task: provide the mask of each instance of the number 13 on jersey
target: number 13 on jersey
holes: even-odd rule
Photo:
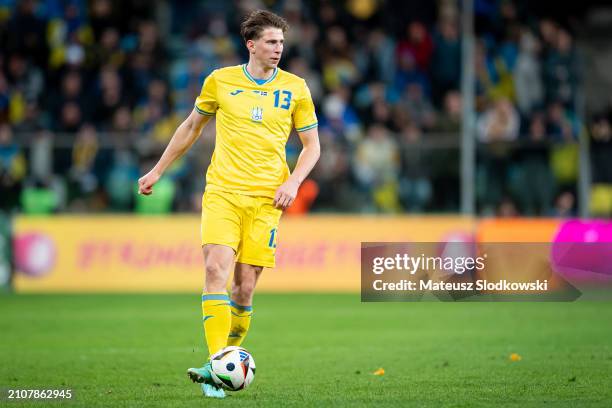
[[[282,109],[288,110],[290,106],[292,95],[293,94],[289,91],[283,90],[277,90],[273,92],[274,96],[274,107],[279,107]],[[280,105],[278,104],[281,103]]]

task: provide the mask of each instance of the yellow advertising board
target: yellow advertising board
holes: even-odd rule
[[[479,220],[477,227],[476,239],[480,242],[524,242],[543,243],[552,242],[562,223],[561,219],[535,218],[492,218]]]
[[[14,283],[17,292],[199,292],[203,285],[203,258],[199,244],[199,216],[142,217],[126,215],[122,216],[83,216],[17,217],[14,224],[16,273]],[[279,230],[276,268],[265,271],[258,286],[258,291],[358,291],[360,286],[360,242],[428,242],[470,239],[474,234],[474,223],[471,218],[455,217],[424,217],[288,216],[283,219]]]

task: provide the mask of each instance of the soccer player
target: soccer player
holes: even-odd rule
[[[241,345],[250,325],[254,289],[264,267],[274,267],[279,221],[283,210],[291,205],[297,194],[298,188],[313,168],[320,155],[317,120],[310,92],[304,80],[277,67],[283,51],[284,35],[289,27],[284,19],[268,11],[258,10],[248,15],[241,25],[241,33],[249,53],[248,64],[217,69],[206,78],[191,114],[177,129],[157,164],[139,180],[139,194],[150,195],[153,187],[168,167],[191,147],[210,118],[216,116],[216,145],[206,177],[206,187],[202,204],[202,242],[205,266],[205,285],[202,297],[203,322],[206,341],[210,357],[226,346]],[[210,360],[202,367],[187,370],[191,380],[202,384],[204,396],[223,398],[225,393],[212,382]],[[285,146],[292,128],[296,129],[303,147],[294,170],[291,174],[286,163]],[[226,290],[234,261],[235,265],[230,298]]]

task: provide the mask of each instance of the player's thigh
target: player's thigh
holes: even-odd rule
[[[231,248],[236,252],[241,239],[242,213],[240,208],[236,205],[231,193],[215,192],[210,192],[206,191],[203,197],[202,208],[201,229],[202,245],[213,244],[226,246]]]
[[[206,268],[207,271],[221,270],[229,276],[231,269],[234,264],[235,252],[231,247],[223,245],[211,244],[207,244],[203,246],[203,251]]]
[[[205,267],[205,279],[204,286],[207,292],[211,292],[224,291],[227,286],[234,260],[235,254],[233,249],[225,245],[205,244],[203,248]]]
[[[261,197],[257,199],[257,209],[250,216],[249,223],[245,222],[245,226],[243,230],[241,249],[237,255],[237,262],[252,265],[266,267],[275,267],[275,255],[278,237],[278,228],[282,211],[274,207],[272,199]]]

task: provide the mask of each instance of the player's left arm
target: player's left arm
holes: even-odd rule
[[[299,187],[314,167],[320,156],[320,146],[317,126],[315,128],[303,131],[298,133],[303,146],[302,150],[299,156],[294,170],[285,183],[284,183],[277,189],[274,200],[274,204],[276,208],[285,209],[291,205],[297,196],[297,192]]]

